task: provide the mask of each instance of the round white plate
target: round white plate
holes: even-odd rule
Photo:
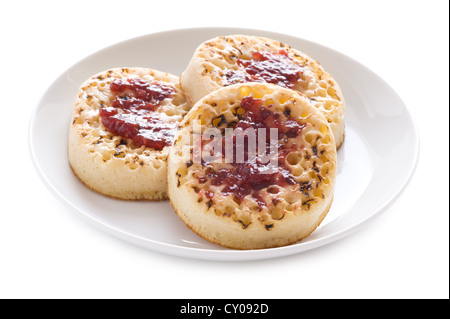
[[[329,48],[296,37],[264,31],[228,28],[202,28],[169,31],[145,36],[119,43],[91,55],[64,72],[48,89],[34,111],[30,125],[30,150],[36,168],[46,185],[61,199],[75,211],[100,228],[120,238],[156,251],[186,257],[215,260],[250,260],[270,258],[294,254],[322,246],[337,240],[351,233],[379,213],[396,199],[409,180],[414,170],[418,155],[418,138],[414,124],[403,102],[385,82],[361,64]],[[115,200],[98,194],[88,189],[73,175],[67,159],[67,135],[74,100],[80,84],[92,75],[111,67],[148,67],[178,75],[185,69],[197,45],[218,35],[243,34],[264,36],[282,41],[306,53],[319,61],[341,86],[347,105],[345,143],[338,152],[338,175],[334,202],[328,215],[318,229],[309,237],[297,244],[279,248],[244,251],[226,249],[207,242],[190,231],[176,215],[168,202],[134,202]]]

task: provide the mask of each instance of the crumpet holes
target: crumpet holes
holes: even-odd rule
[[[287,163],[294,166],[299,164],[301,160],[301,155],[299,153],[295,152],[293,152],[288,155],[286,159]]]

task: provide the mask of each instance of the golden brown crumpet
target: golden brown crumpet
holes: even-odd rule
[[[248,83],[232,85],[219,89],[201,99],[190,111],[182,121],[169,155],[168,166],[168,187],[170,200],[176,212],[189,228],[202,237],[216,244],[237,249],[257,249],[283,246],[297,242],[311,234],[326,216],[333,199],[337,163],[335,141],[329,124],[322,114],[304,97],[292,90],[271,84]],[[250,158],[250,139],[252,131],[258,148],[264,151]],[[211,136],[215,144],[211,148]],[[272,146],[276,147],[276,152],[272,152]],[[200,143],[194,142],[201,137]],[[263,160],[264,155],[271,155]]]
[[[310,103],[318,109],[325,117],[332,130],[338,149],[343,142],[345,133],[344,115],[345,111],[345,102],[341,91],[337,83],[323,68],[318,62],[305,54],[285,44],[275,40],[259,37],[240,35],[218,37],[202,43],[194,53],[188,66],[180,78],[182,87],[188,99],[193,104],[206,95],[222,87],[238,83],[258,82],[263,83],[270,83],[294,90],[306,97]]]
[[[83,83],[76,98],[69,133],[69,162],[75,174],[88,187],[102,194],[116,198],[130,200],[158,200],[167,199],[167,157],[177,126],[190,108],[181,90],[177,76],[146,68],[115,68],[96,74]]]

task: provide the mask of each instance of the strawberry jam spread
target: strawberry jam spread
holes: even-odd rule
[[[246,97],[241,102],[241,106],[245,111],[242,120],[236,124],[233,135],[233,162],[222,168],[216,171],[212,166],[208,167],[206,171],[206,176],[214,187],[223,185],[222,194],[232,194],[240,203],[246,196],[251,195],[261,208],[267,205],[259,191],[272,185],[284,186],[297,184],[286,164],[286,157],[291,151],[297,147],[295,144],[288,148],[284,145],[287,138],[294,138],[298,137],[305,126],[290,118],[283,120],[281,114],[271,110],[272,104],[267,107],[263,106],[263,100],[250,97]],[[267,156],[271,151],[270,128],[277,128],[278,132],[277,149],[278,153],[277,166],[271,168],[270,172],[266,171],[269,163],[261,161],[260,155],[257,155],[255,160],[249,160],[248,148],[248,139],[237,139],[237,134],[249,128],[253,128],[256,133],[256,144],[259,141],[258,134],[260,128],[266,131],[265,151]],[[244,159],[243,163],[238,163],[236,156],[237,150],[242,150],[244,153]],[[225,159],[225,140],[222,140],[222,155]],[[206,182],[205,178],[199,178],[200,182]],[[272,188],[271,192],[277,192],[276,188]],[[237,145],[243,141],[244,145]],[[204,163],[208,166],[212,164]],[[259,149],[258,143],[256,148]]]
[[[228,71],[225,76],[225,86],[240,83],[253,82],[272,83],[283,87],[292,89],[298,83],[303,72],[303,68],[289,57],[285,50],[281,50],[277,53],[263,52],[253,52],[251,60],[238,59],[237,62],[241,69]]]
[[[139,147],[144,146],[158,150],[162,150],[165,146],[171,146],[176,126],[176,122],[169,122],[165,121],[161,118],[161,114],[155,111],[159,108],[160,102],[174,94],[175,90],[171,87],[159,82],[150,83],[140,79],[128,78],[130,79],[117,79],[111,83],[110,88],[113,95],[111,106],[100,109],[100,115],[102,123],[109,131],[124,138],[131,139]]]

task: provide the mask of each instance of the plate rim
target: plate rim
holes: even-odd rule
[[[321,247],[341,239],[355,232],[386,211],[392,203],[398,199],[406,189],[413,177],[419,161],[420,151],[420,136],[417,124],[402,99],[387,81],[363,64],[347,55],[325,45],[293,35],[259,29],[230,27],[197,27],[193,28],[180,28],[150,33],[120,41],[89,54],[63,71],[55,80],[51,82],[35,104],[30,116],[28,126],[28,149],[30,158],[37,173],[43,183],[52,193],[56,197],[90,224],[104,231],[108,234],[144,248],[161,253],[194,259],[222,261],[245,261],[278,258],[285,256],[297,254]],[[117,46],[140,40],[148,37],[161,36],[165,34],[183,32],[199,32],[214,30],[219,34],[226,30],[232,34],[246,34],[253,33],[272,34],[274,39],[278,36],[295,38],[340,55],[364,69],[378,80],[396,96],[407,116],[414,134],[414,144],[413,157],[405,179],[391,195],[380,208],[371,213],[368,217],[329,235],[307,242],[302,242],[287,246],[274,248],[250,250],[237,250],[229,249],[219,250],[181,246],[143,237],[118,228],[89,214],[78,207],[62,194],[58,190],[49,180],[39,163],[35,150],[33,134],[36,123],[36,118],[42,102],[53,86],[72,70],[93,56],[100,54]]]

